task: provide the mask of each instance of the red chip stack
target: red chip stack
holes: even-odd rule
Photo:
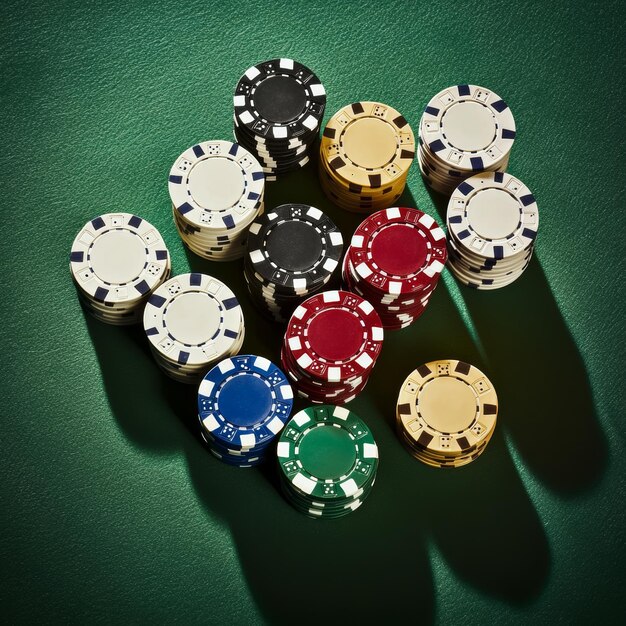
[[[296,308],[288,324],[281,352],[282,366],[292,381],[298,395],[314,403],[343,404],[351,400],[363,390],[381,351],[384,333],[379,315],[371,304],[356,294],[345,291],[328,291],[313,296]]]
[[[410,325],[423,313],[436,286],[447,259],[446,240],[444,231],[432,217],[415,208],[394,207],[371,214],[355,231],[343,262],[343,280],[347,289],[363,297],[371,303],[379,315],[384,328],[390,330],[397,330]]]

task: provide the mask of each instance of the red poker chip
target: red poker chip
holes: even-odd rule
[[[310,378],[324,382],[346,383],[360,376],[366,377],[371,371],[381,351],[384,332],[379,315],[371,304],[358,295],[347,291],[327,291],[309,298],[295,310],[288,324],[283,346],[301,372]]]
[[[354,233],[347,255],[352,266],[361,283],[371,286],[375,292],[383,294],[401,295],[424,290],[436,283],[447,259],[447,251],[445,233],[433,218],[415,208],[393,207],[373,214],[364,220]]]

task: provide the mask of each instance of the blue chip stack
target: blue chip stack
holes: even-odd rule
[[[267,358],[254,355],[239,355],[222,361],[208,372],[200,384],[198,398],[198,410],[202,437],[212,454],[225,463],[239,467],[252,467],[263,462],[272,443],[289,419],[293,404],[293,393],[285,374]]]

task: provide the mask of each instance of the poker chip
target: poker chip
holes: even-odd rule
[[[199,143],[189,148],[178,157],[170,172],[168,186],[171,199],[175,225],[185,245],[194,253],[205,258],[218,261],[227,261],[241,258],[244,254],[248,227],[263,211],[265,176],[261,164],[250,152],[240,145],[226,141],[215,140]]]
[[[303,204],[284,204],[261,216],[250,226],[244,265],[244,274],[251,298],[261,312],[275,321],[286,323],[294,309],[309,296],[320,291],[329,284],[339,264],[343,249],[342,234],[329,217],[317,208]]]
[[[400,390],[396,408],[396,425],[400,440],[413,456],[427,465],[442,468],[460,467],[471,462],[483,453],[495,430],[498,408],[497,394],[490,380],[476,367],[458,360],[441,360],[427,363],[413,371],[405,380]]]
[[[300,512],[312,518],[340,518],[360,507],[373,488],[378,467],[378,449],[370,429],[356,414],[344,407],[333,405],[322,405],[303,409],[295,414],[282,431],[277,446],[277,456],[282,489],[286,500]]]
[[[151,224],[140,217],[127,213],[109,213],[101,215],[86,223],[76,237],[71,247],[70,270],[80,300],[86,310],[94,317],[106,323],[118,325],[140,324],[144,306],[150,296],[171,274],[171,264],[169,252],[158,230]]]
[[[348,211],[369,213],[393,205],[400,197],[405,187],[407,176],[415,155],[415,139],[410,126],[400,113],[388,105],[377,102],[358,102],[344,107],[331,117],[323,131],[319,154],[319,175],[321,186],[331,201]]]
[[[509,108],[499,95],[483,87],[472,85],[457,85],[441,91],[430,100],[421,117],[419,135],[418,161],[422,175],[428,185],[437,192],[448,195],[465,179],[483,171],[502,172],[506,170],[510,153],[516,134],[515,121]]]
[[[346,288],[369,301],[376,310],[385,329],[396,330],[409,326],[423,313],[436,286],[447,258],[445,234],[435,219],[415,208],[393,207],[371,214],[356,229],[343,261],[342,272],[343,283]]]
[[[200,384],[198,394],[198,413],[202,437],[211,452],[225,463],[240,467],[250,467],[262,463],[267,457],[268,451],[274,450],[271,445],[289,418],[293,404],[293,392],[285,374],[268,359],[255,355],[238,355],[221,361],[204,376]]]
[[[317,141],[326,103],[326,92],[318,77],[307,67],[291,59],[282,58],[270,60],[251,67],[241,77],[236,87],[234,97],[234,135],[238,143],[255,155],[269,180],[275,180],[281,175],[305,166],[309,162],[311,151]]]
[[[358,295],[345,291],[326,291],[309,298],[297,307],[289,321],[282,345],[281,362],[299,396],[307,399],[313,403],[345,404],[358,395],[365,387],[381,351],[384,333],[380,318],[372,304]]]
[[[243,343],[245,332],[243,314],[236,297],[229,287],[217,279],[201,273],[189,273],[173,277],[155,290],[146,304],[143,317],[144,328],[155,360],[164,372],[174,379],[196,385],[212,365],[239,352]]]
[[[449,201],[447,212],[448,242],[448,266],[452,274],[465,285],[482,290],[497,289],[510,284],[520,277],[530,262],[538,230],[539,216],[538,208],[533,194],[520,180],[506,173],[498,172],[485,172],[467,179],[455,189]]]

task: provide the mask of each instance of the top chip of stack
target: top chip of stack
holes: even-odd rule
[[[76,237],[72,245],[70,257],[70,269],[80,300],[89,313],[101,321],[116,325],[124,325],[141,323],[144,305],[152,293],[169,278],[171,267],[169,252],[158,230],[151,224],[138,216],[126,213],[111,213],[101,215],[86,223]]]
[[[378,467],[378,448],[370,429],[359,416],[345,408],[332,405],[307,407],[293,416],[282,431],[277,448],[280,482],[285,497],[298,511],[309,517],[319,519],[330,519],[342,517],[359,508],[372,490]]]
[[[410,325],[423,313],[429,300],[437,285],[442,270],[446,262],[446,243],[445,234],[434,218],[415,208],[394,207],[373,214],[365,219],[355,231],[343,262],[343,279],[347,288],[365,298],[372,304],[378,313],[385,329],[396,330]]]
[[[506,171],[510,153],[516,134],[515,122],[510,109],[500,96],[488,89],[474,85],[458,85],[442,90],[431,99],[425,109],[420,122],[418,160],[423,177],[431,188],[448,196],[465,179],[483,171]]]
[[[309,161],[310,151],[317,141],[326,103],[326,92],[318,77],[307,67],[293,60],[285,58],[270,60],[251,67],[241,77],[236,87],[234,97],[234,134],[238,142],[255,155],[261,164],[268,180],[275,180],[279,175],[304,166]]]
[[[401,440],[413,456],[427,465],[440,468],[450,468],[464,466],[480,456],[493,435],[497,421],[498,399],[492,383],[479,369],[467,363],[455,360],[440,360],[423,364],[408,375],[401,388],[396,407],[396,425]]]
[[[243,312],[234,294],[229,287],[214,277],[199,273],[188,273],[173,277],[154,291],[145,307],[143,317],[144,329],[156,362],[167,375],[180,382],[196,384],[214,363],[238,353],[242,346],[245,334]]]
[[[284,373],[266,358],[254,355],[239,355],[221,361],[205,375],[199,387],[198,400],[198,411],[201,435],[212,454],[228,465],[240,467],[250,467],[263,463],[269,450],[273,451],[272,443],[289,418],[293,403],[293,393]]]
[[[168,187],[172,203],[175,224],[183,241],[190,250],[207,259],[225,261],[241,258],[244,253],[248,226],[263,210],[265,179],[261,166],[254,156],[237,144],[227,141],[213,140],[194,145],[179,156],[170,171]]]
[[[465,285],[483,290],[497,289],[513,282],[523,273],[531,260],[539,222],[539,211],[533,194],[521,181],[506,173],[496,172],[486,172],[467,179],[457,187],[450,199],[447,212],[448,237],[448,266],[457,279]]]
[[[400,113],[388,105],[377,102],[357,102],[342,108],[329,120],[323,133],[320,145],[319,174],[322,187],[332,202],[347,210],[367,213],[391,206],[399,199],[404,189],[409,169],[415,156],[415,141],[412,129]]]
[[[244,273],[251,297],[261,312],[275,321],[286,322],[297,305],[311,295],[323,289],[331,280],[339,263],[343,249],[342,234],[329,217],[317,208],[302,204],[284,204],[257,219],[250,227]]]
[[[292,381],[298,395],[315,403],[345,404],[358,395],[365,387],[382,349],[384,334],[380,319],[372,304],[354,293],[343,291],[326,291],[309,298],[296,308],[290,320],[285,335],[281,352],[281,361],[284,370]]]

